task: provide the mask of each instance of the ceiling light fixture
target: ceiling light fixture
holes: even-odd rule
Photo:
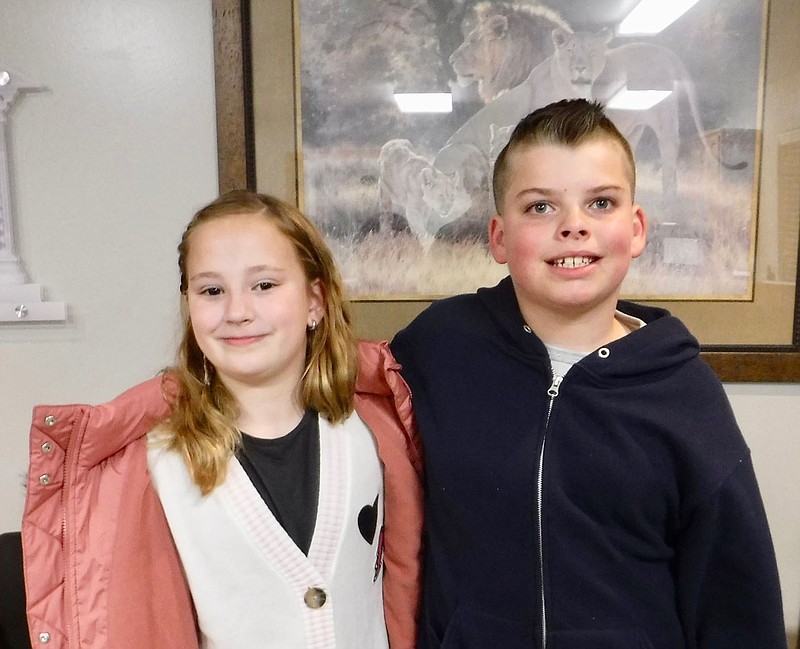
[[[452,95],[449,93],[394,93],[394,98],[401,112],[408,113],[447,113],[452,112]]]
[[[646,110],[654,106],[665,99],[673,92],[669,90],[629,90],[625,85],[619,92],[618,92],[607,102],[606,106],[608,109],[627,110]]]
[[[641,0],[619,25],[618,35],[647,34],[655,34],[662,31],[695,5],[699,0]]]

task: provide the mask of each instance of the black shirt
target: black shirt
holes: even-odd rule
[[[242,432],[242,446],[237,453],[237,458],[255,487],[276,519],[301,551],[307,555],[312,541],[316,520],[319,492],[320,454],[318,413],[309,408],[295,429],[284,436],[273,439],[257,438]]]
[[[21,536],[19,532],[0,533],[0,649],[30,649],[30,644],[25,613],[25,596],[23,572]]]

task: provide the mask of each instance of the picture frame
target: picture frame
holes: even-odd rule
[[[269,3],[270,20],[251,25],[251,2],[247,0],[213,0],[220,190],[246,186],[275,194],[293,202],[298,202],[296,130],[299,126],[297,107],[300,101],[296,80],[295,53],[290,34],[298,28],[296,14],[286,4],[267,0],[252,0]],[[797,225],[800,221],[800,208],[792,214],[764,214],[762,201],[761,220],[782,218],[794,231],[789,254],[793,256],[793,275],[789,283],[756,283],[752,299],[745,302],[728,303],[718,300],[680,300],[667,302],[665,306],[688,323],[703,344],[703,355],[724,382],[788,382],[800,380],[800,330],[796,273],[798,252]],[[358,321],[368,323],[358,332],[367,337],[389,337],[423,308],[429,300],[412,300],[401,302],[393,300],[361,301],[356,304]],[[791,35],[797,27],[798,15],[790,0],[770,0],[769,45],[774,49],[797,48]],[[770,76],[769,69],[764,91],[765,110],[764,123],[777,119],[770,116],[771,105],[779,105],[783,86],[800,84],[796,74]],[[280,41],[284,42],[278,55],[269,58],[269,74],[253,75],[253,41]],[[260,178],[255,162],[257,150],[266,150],[272,154],[267,178]],[[726,321],[724,341],[702,336],[704,326],[720,321]],[[254,106],[254,94],[259,93],[259,84],[266,84],[270,98],[267,106]],[[261,143],[255,133],[254,122],[257,118],[262,125]],[[789,158],[793,160],[794,145],[789,141]],[[767,58],[771,61],[792,57],[782,56]],[[782,311],[780,325],[776,326],[778,311]],[[271,128],[262,128],[266,121]]]

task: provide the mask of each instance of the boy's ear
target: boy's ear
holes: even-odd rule
[[[633,205],[633,236],[631,244],[631,258],[637,258],[644,252],[646,244],[647,226],[647,217],[642,207],[638,205]]]
[[[503,219],[499,214],[495,214],[490,220],[488,225],[489,235],[489,245],[493,258],[497,263],[502,264],[507,263],[507,256],[505,248],[505,224]]]

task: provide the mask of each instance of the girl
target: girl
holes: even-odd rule
[[[198,212],[184,233],[178,252],[185,326],[176,366],[161,378],[142,384],[105,406],[38,407],[34,412],[30,489],[23,526],[31,636],[36,645],[55,641],[58,647],[297,647],[414,647],[418,596],[421,523],[420,455],[407,390],[384,343],[355,345],[339,277],[323,237],[296,209],[268,196],[236,190]]]

